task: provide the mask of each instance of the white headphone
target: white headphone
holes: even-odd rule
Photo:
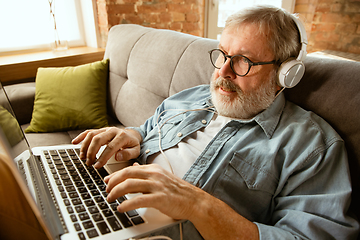
[[[307,44],[308,44],[306,32],[304,25],[295,17],[292,14],[291,16],[297,27],[299,32],[301,45],[301,49],[297,58],[291,58],[283,62],[280,66],[278,70],[278,86],[285,88],[291,88],[297,85],[303,76],[305,71],[305,67],[303,63],[307,54],[306,49]]]

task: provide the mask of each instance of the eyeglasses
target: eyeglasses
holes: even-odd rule
[[[271,64],[275,64],[276,62],[275,60],[268,62],[259,62],[255,63],[246,57],[242,55],[232,55],[234,56],[226,55],[222,50],[218,49],[214,49],[209,51],[211,63],[215,68],[219,69],[223,67],[228,57],[230,60],[230,66],[232,70],[236,75],[241,76],[246,76],[249,72],[251,67],[253,66]]]

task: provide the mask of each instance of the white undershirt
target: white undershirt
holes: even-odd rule
[[[217,118],[215,113],[214,117],[207,127],[201,129],[186,137],[177,145],[171,148],[163,151],[169,160],[175,175],[182,178],[184,175],[202,152],[215,135],[218,133],[225,124],[232,120],[231,118],[221,116],[217,116]],[[147,161],[149,163],[153,163],[158,164],[167,170],[171,171],[169,164],[163,155],[160,152],[150,156]]]

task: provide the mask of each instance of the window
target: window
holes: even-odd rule
[[[50,13],[50,7],[49,0],[0,0],[0,31],[2,36],[0,39],[0,53],[33,49],[50,49],[52,44],[55,40],[56,33],[54,29],[54,23],[52,15]],[[69,47],[89,45],[89,44],[96,48],[97,42],[95,39],[96,44],[92,39],[96,38],[96,33],[94,13],[95,0],[91,1],[87,0],[52,0],[53,10],[55,14],[57,33],[61,40],[66,40]]]
[[[283,8],[290,12],[293,12],[295,0],[206,0],[206,14],[205,37],[219,40],[220,35],[224,27],[227,17],[239,10],[249,7],[257,5],[271,5]]]

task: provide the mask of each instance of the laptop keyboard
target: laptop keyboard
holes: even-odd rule
[[[122,202],[126,200],[125,196],[119,198],[115,201],[111,203],[107,202],[106,198],[107,194],[105,190],[106,186],[103,179],[107,174],[106,170],[102,168],[97,170],[91,166],[87,166],[84,161],[79,159],[79,149],[64,149],[58,150],[43,151],[53,175],[54,178],[75,228],[78,232],[79,240],[92,238],[125,228],[144,223],[143,219],[136,210],[131,211],[124,213],[117,212],[117,206]]]

